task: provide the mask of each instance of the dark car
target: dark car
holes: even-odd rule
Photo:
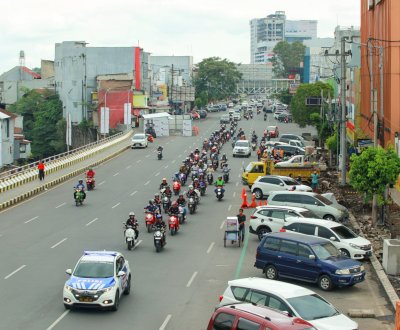
[[[198,112],[200,116],[200,118],[206,118],[207,116],[207,111],[203,109],[199,110],[198,111]]]
[[[280,113],[278,116],[277,120],[280,122],[282,122],[286,120],[286,118],[288,122],[292,122],[292,115],[288,113]]]

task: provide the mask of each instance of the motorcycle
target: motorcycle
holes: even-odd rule
[[[163,157],[162,152],[161,150],[158,150],[157,153],[158,160],[161,160],[162,158]]]
[[[184,173],[180,173],[179,176],[179,180],[182,186],[184,186],[186,183],[186,175]]]
[[[194,214],[196,210],[196,203],[194,198],[192,197],[190,197],[188,201],[188,205],[189,211],[190,214]]]
[[[229,172],[224,172],[223,175],[223,179],[225,183],[228,183],[229,179]]]
[[[218,161],[217,160],[213,160],[212,162],[212,166],[215,172],[218,168]]]
[[[180,183],[177,181],[176,180],[173,184],[173,189],[174,195],[179,195],[179,193],[181,189]]]
[[[212,184],[214,181],[213,175],[210,171],[208,174],[207,172],[207,180],[208,184]]]
[[[180,224],[183,224],[186,219],[186,217],[184,213],[184,207],[180,205],[179,206],[179,212],[178,219]]]
[[[157,253],[161,251],[161,249],[165,246],[166,242],[165,239],[165,235],[164,230],[161,230],[157,229],[154,234],[154,244]]]
[[[257,146],[256,142],[252,142],[251,145],[253,151],[255,151]]]
[[[132,226],[124,224],[125,232],[125,241],[127,245],[128,250],[131,250],[136,245],[135,232],[134,228]]]
[[[152,230],[155,223],[155,215],[153,213],[149,212],[145,212],[145,219],[146,227],[149,234]]]
[[[95,179],[92,177],[87,177],[86,179],[86,183],[88,191],[93,190],[95,186]]]
[[[264,121],[267,121],[267,114],[265,114],[264,117]]]
[[[194,182],[194,179],[198,177],[198,171],[196,170],[192,170],[191,173],[191,177]]]
[[[76,206],[82,205],[83,203],[84,198],[84,194],[82,190],[83,189],[75,189],[75,194],[74,194]]]
[[[221,201],[224,195],[223,194],[221,185],[220,187],[219,185],[216,189],[216,196],[219,202],[220,201]]]
[[[164,194],[162,201],[164,211],[166,214],[171,206],[171,202],[169,197],[165,195]]]
[[[206,183],[204,181],[200,181],[200,195],[203,196],[205,195],[206,187]]]
[[[168,220],[168,224],[170,232],[170,233],[172,236],[176,234],[178,232],[179,228],[179,221],[178,216],[172,215],[171,214]]]

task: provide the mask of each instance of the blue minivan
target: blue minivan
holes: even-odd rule
[[[322,238],[296,233],[280,232],[278,233],[271,233],[264,236],[257,249],[255,267],[263,270],[267,279],[288,278],[300,280],[308,282],[317,283],[322,290],[328,291],[335,287],[352,286],[365,280],[365,273],[364,266],[359,262],[343,256],[337,248],[328,240]]]

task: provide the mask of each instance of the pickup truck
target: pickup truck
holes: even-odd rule
[[[277,167],[272,160],[263,159],[260,161],[254,162],[250,162],[247,166],[243,171],[242,176],[242,183],[250,188],[259,176],[272,175],[289,176],[293,178],[301,177],[302,182],[311,182],[311,174],[315,171],[320,174],[320,168],[313,165],[305,167]]]
[[[318,167],[322,170],[326,170],[326,165],[322,163],[314,162],[311,161],[309,156],[299,155],[297,155],[290,158],[290,159],[286,161],[282,161],[275,164],[275,168],[292,167]]]

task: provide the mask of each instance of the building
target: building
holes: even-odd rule
[[[91,106],[91,94],[97,90],[97,77],[102,75],[117,74],[132,74],[134,78],[133,86],[135,90],[143,90],[147,87],[145,82],[148,77],[149,54],[145,52],[140,47],[87,47],[87,43],[83,41],[66,41],[55,44],[55,87],[63,104],[63,115],[65,119],[69,113],[73,125],[78,124],[84,119],[93,120],[93,111],[98,109]]]
[[[289,42],[297,41],[301,41],[317,37],[317,20],[286,20],[286,16],[284,11],[278,11],[264,18],[255,18],[250,21],[250,55],[251,53],[250,63],[266,63],[273,55],[273,49],[278,42],[285,40]]]
[[[6,165],[12,164],[14,160],[14,128],[15,120],[17,116],[14,114],[4,109],[0,108],[0,168]]]
[[[334,42],[334,38],[315,38],[310,40],[305,40],[303,43],[306,47],[304,65],[304,83],[315,83],[316,81],[323,80],[332,76],[332,67],[328,66],[326,62],[327,60],[324,54],[325,50],[333,47]]]
[[[377,135],[377,143],[383,146],[394,145],[400,156],[399,136],[400,128],[400,113],[399,109],[400,99],[400,5],[400,1],[394,0],[361,0],[361,91],[362,95],[361,102],[361,128],[373,140],[375,131]],[[374,126],[374,112],[378,119]],[[371,97],[374,93],[375,98]]]

